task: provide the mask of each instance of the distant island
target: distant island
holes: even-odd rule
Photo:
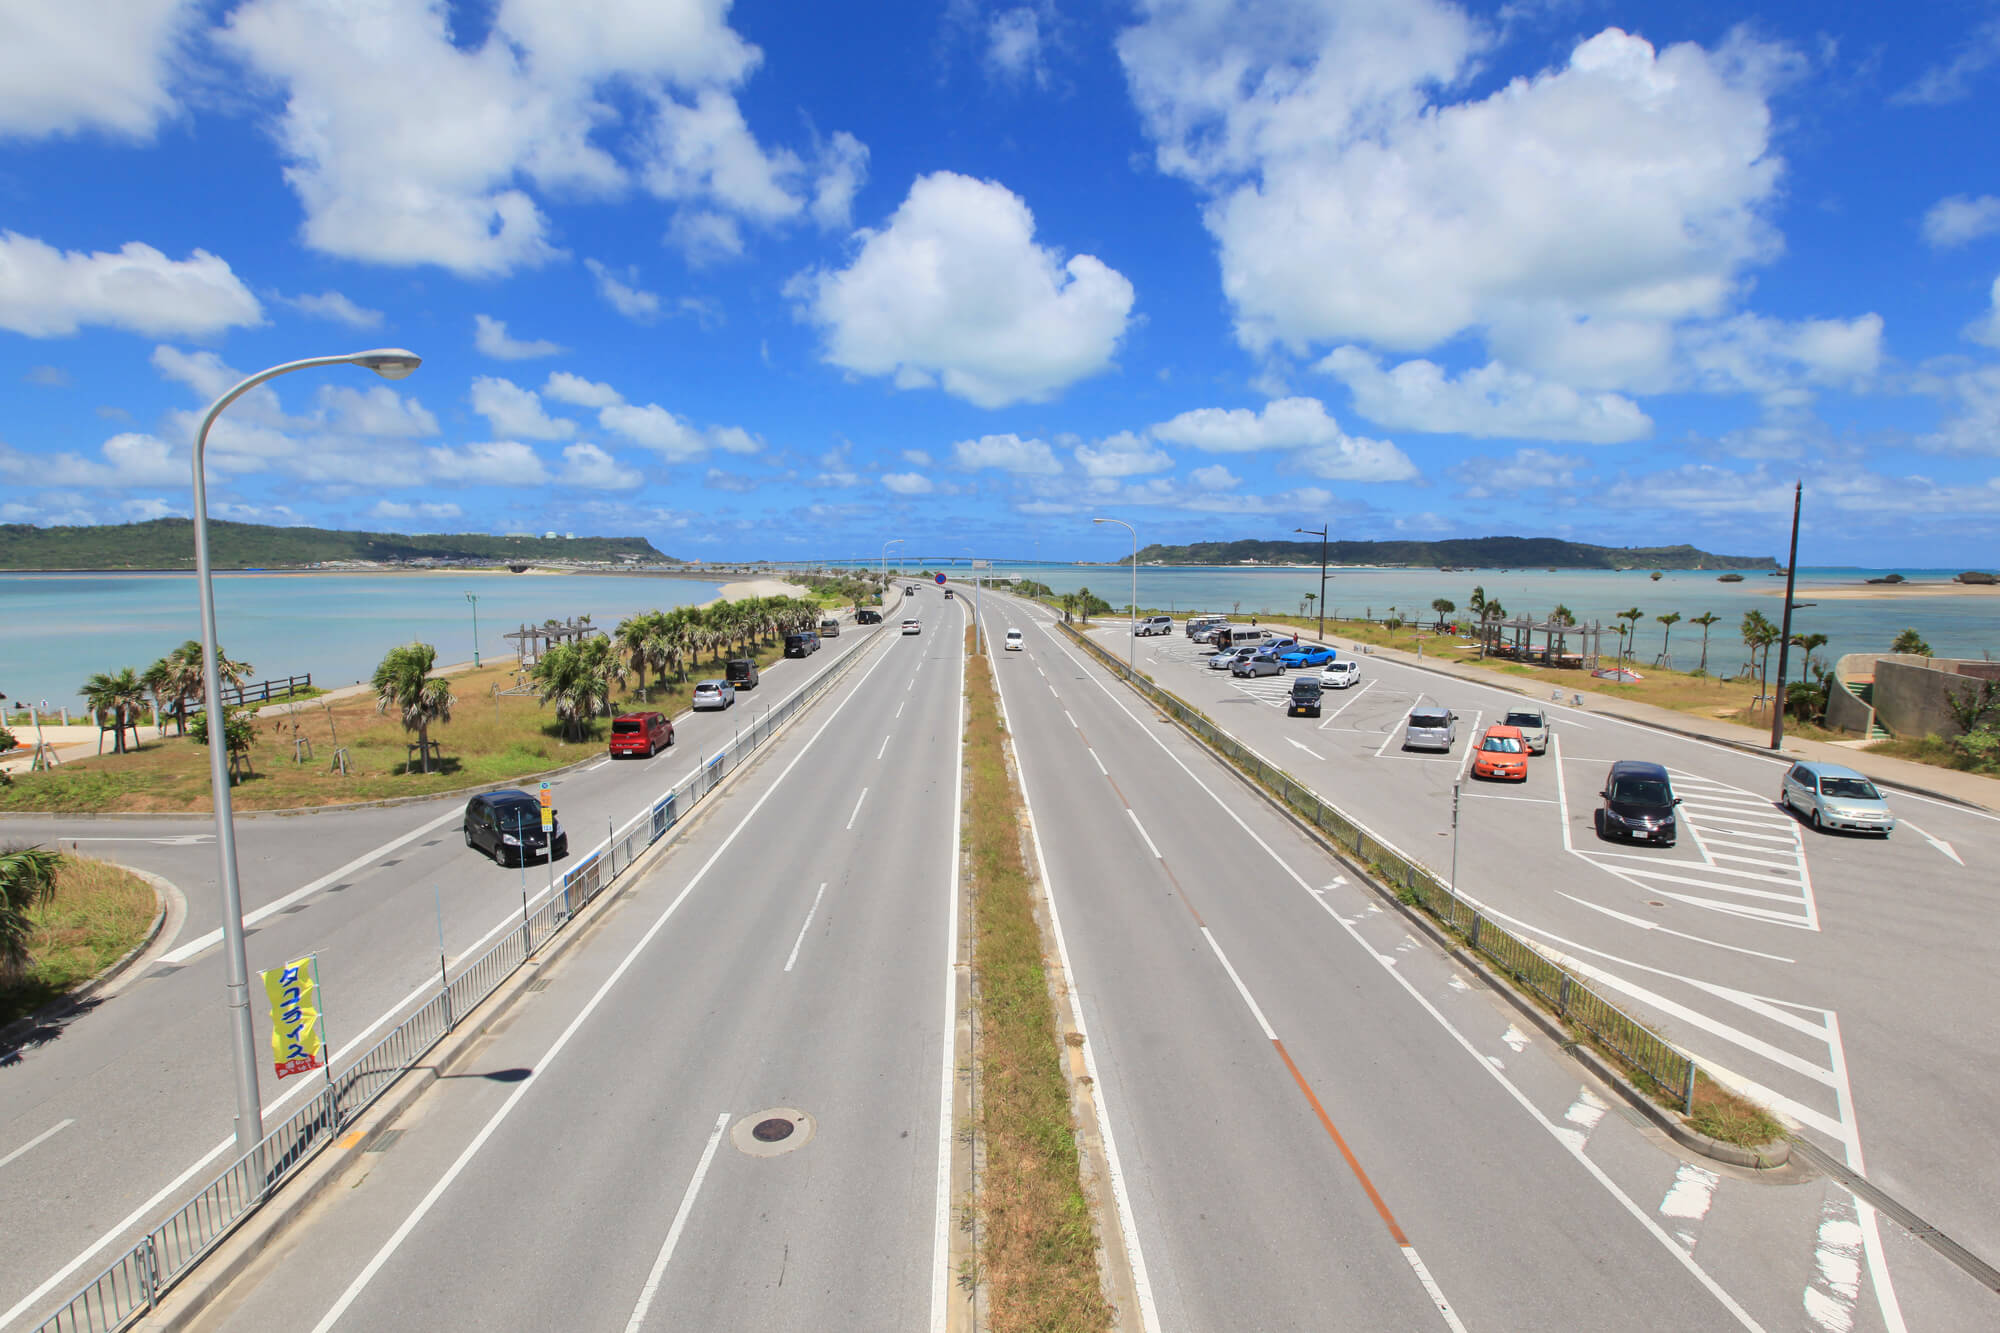
[[[683,563],[659,552],[645,538],[543,535],[435,534],[412,535],[257,525],[210,519],[208,526],[212,561],[218,569],[290,569],[352,565],[420,567],[544,563],[621,565]],[[0,570],[27,571],[181,570],[194,568],[192,522],[184,518],[165,518],[139,523],[93,526],[0,525]]]
[[[1487,537],[1434,541],[1334,541],[1327,545],[1327,561],[1343,565],[1518,569],[1766,570],[1779,568],[1774,558],[1713,554],[1688,545],[1614,548],[1545,538]],[[1320,541],[1249,540],[1178,545],[1150,545],[1137,552],[1140,564],[1179,565],[1233,565],[1237,564],[1318,565],[1321,555]],[[1129,555],[1114,563],[1130,564]]]

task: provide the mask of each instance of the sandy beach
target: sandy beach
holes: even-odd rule
[[[1829,600],[1881,600],[1911,597],[2000,597],[2000,585],[1984,585],[1949,582],[1906,582],[1898,584],[1871,584],[1829,587],[1802,586],[1797,589],[1797,597]],[[1781,583],[1776,586],[1758,589],[1758,594],[1766,596],[1783,596],[1784,589]]]
[[[719,596],[701,605],[708,605],[754,597],[783,596],[799,595],[807,591],[802,586],[778,579],[763,578],[726,583],[721,586]]]

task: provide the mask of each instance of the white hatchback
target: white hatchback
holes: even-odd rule
[[[922,632],[919,618],[907,618],[902,622],[901,633],[905,635],[918,635]]]
[[[1361,675],[1359,664],[1351,659],[1339,659],[1326,663],[1321,669],[1320,676],[1322,687],[1343,689],[1351,687],[1360,681]]]
[[[1024,646],[1024,634],[1019,628],[1011,628],[1006,631],[1004,638],[1004,648],[1008,651],[1021,651]]]

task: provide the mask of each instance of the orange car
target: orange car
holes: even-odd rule
[[[1526,781],[1529,751],[1523,733],[1515,727],[1504,725],[1493,725],[1484,732],[1477,746],[1471,771],[1474,777]]]

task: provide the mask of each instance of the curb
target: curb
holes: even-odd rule
[[[22,1044],[22,1039],[45,1024],[72,1013],[122,977],[134,972],[141,962],[150,962],[156,945],[163,947],[173,939],[186,915],[185,897],[174,884],[151,872],[109,861],[105,862],[146,882],[155,892],[158,908],[142,939],[132,949],[91,978],[36,1010],[0,1027],[0,1055],[12,1053]],[[173,930],[164,929],[171,919]]]

